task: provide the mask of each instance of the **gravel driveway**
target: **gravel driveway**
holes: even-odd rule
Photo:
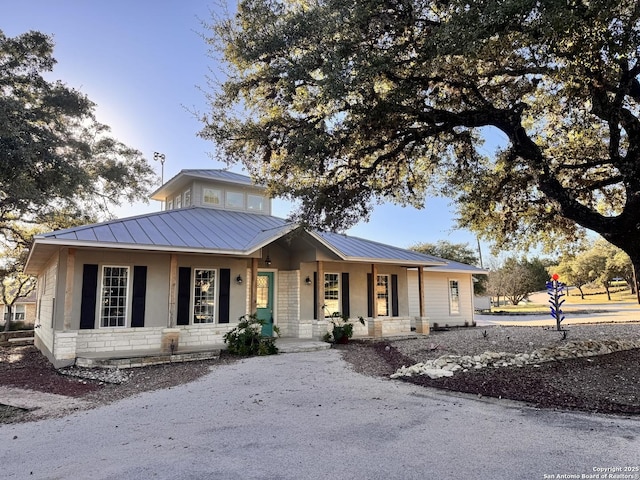
[[[634,419],[536,410],[500,401],[486,401],[441,393],[403,383],[364,376],[351,371],[335,349],[249,359],[213,368],[210,374],[195,382],[164,390],[145,393],[110,405],[60,418],[22,424],[0,425],[0,464],[3,478],[12,479],[295,479],[541,479],[569,475],[593,474],[597,468],[632,467],[640,465],[640,422]]]

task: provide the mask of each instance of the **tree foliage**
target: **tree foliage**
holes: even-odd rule
[[[575,239],[582,227],[593,230],[630,255],[637,272],[640,267],[640,71],[640,8],[637,0],[506,0],[498,2],[482,0],[246,0],[239,2],[237,16],[214,20],[211,38],[212,52],[227,64],[228,78],[213,87],[210,112],[203,114],[202,136],[216,141],[228,162],[243,162],[256,179],[267,182],[274,194],[301,200],[299,217],[310,223],[340,230],[367,217],[375,201],[386,200],[421,206],[426,192],[446,194],[456,199],[461,226],[469,227],[501,245],[511,246],[541,240],[552,243],[559,237]],[[483,138],[495,133],[503,139],[496,151],[484,149]]]
[[[109,128],[97,122],[94,113],[95,105],[83,94],[59,81],[50,81],[46,78],[55,63],[52,40],[44,34],[32,31],[13,38],[6,37],[0,30],[0,234],[10,241],[28,244],[29,238],[21,238],[24,224],[46,224],[53,227],[67,225],[70,219],[86,220],[108,215],[111,206],[146,198],[147,192],[157,178],[140,152],[109,136]]]
[[[489,272],[487,290],[491,295],[499,298],[504,296],[513,305],[517,305],[528,297],[533,292],[544,290],[549,277],[547,270],[548,261],[537,258],[530,260],[525,258],[519,259],[515,257],[510,257],[505,260],[502,266],[498,269]]]
[[[633,279],[633,269],[629,256],[620,249],[601,239],[590,244],[582,251],[575,255],[565,256],[558,265],[550,268],[560,275],[564,283],[575,286],[580,292],[582,299],[584,299],[584,292],[582,287],[587,284],[592,284],[604,287],[608,295],[609,300],[611,300],[609,289],[614,278],[623,278],[635,294],[635,287]]]
[[[466,243],[454,243],[444,240],[440,240],[435,243],[420,243],[409,247],[409,249],[426,254],[453,261],[471,265],[478,265],[478,257],[477,252]]]

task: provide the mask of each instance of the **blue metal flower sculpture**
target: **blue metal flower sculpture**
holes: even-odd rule
[[[551,315],[556,321],[557,329],[558,331],[562,331],[561,324],[565,317],[561,308],[565,300],[561,298],[565,296],[564,292],[566,285],[559,281],[559,274],[553,274],[551,280],[546,283],[547,292],[550,298],[549,300]]]

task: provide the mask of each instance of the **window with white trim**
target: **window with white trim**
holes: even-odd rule
[[[389,306],[390,302],[389,285],[389,275],[377,275],[376,288],[376,310],[377,316],[389,316]]]
[[[191,204],[191,193],[190,189],[189,189],[185,191],[183,195],[183,206],[185,207],[189,207]]]
[[[126,326],[127,309],[128,305],[129,267],[115,266],[105,266],[102,267],[102,277],[100,303],[100,325],[103,327],[122,327]]]
[[[456,280],[449,280],[449,300],[450,314],[454,315],[460,313],[459,285],[459,282]]]
[[[335,313],[340,313],[340,291],[339,274],[335,273],[324,273],[324,310],[326,316],[331,316]]]
[[[252,211],[265,211],[265,197],[261,195],[249,194],[247,196],[247,210]]]
[[[180,194],[175,197],[174,202],[175,208],[178,209],[182,207],[182,195]]]
[[[222,195],[221,194],[221,190],[217,189],[209,188],[203,188],[203,203],[210,205],[219,205],[222,203],[221,200]]]
[[[193,319],[193,324],[214,323],[215,319],[216,301],[216,269],[194,269],[194,286]]]
[[[173,200],[167,200],[167,204],[166,209],[168,210],[172,210],[173,208]]]
[[[12,322],[19,321],[24,321],[25,317],[25,305],[16,305],[14,304],[12,308],[11,319]],[[8,308],[5,304],[4,309],[4,313],[3,317],[5,322],[8,318]]]
[[[226,199],[225,203],[226,207],[233,208],[244,208],[244,195],[242,192],[226,191]]]

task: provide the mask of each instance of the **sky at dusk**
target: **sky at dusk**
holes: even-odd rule
[[[182,169],[197,168],[227,168],[210,157],[216,145],[196,137],[202,126],[191,112],[206,110],[206,100],[202,89],[207,90],[206,74],[221,75],[220,66],[207,56],[207,46],[201,35],[208,33],[202,23],[211,21],[212,12],[220,13],[219,2],[200,0],[120,0],[98,1],[76,0],[10,0],[3,3],[0,16],[0,29],[8,36],[12,37],[30,30],[37,30],[52,36],[55,43],[54,56],[58,60],[50,79],[58,79],[87,95],[97,106],[97,120],[111,127],[114,136],[128,145],[140,150],[153,165],[160,177],[160,164],[153,161],[153,152],[165,154],[164,179],[169,179]],[[369,223],[361,223],[346,233],[405,248],[416,243],[446,240],[456,243],[468,242],[475,249],[477,240],[471,232],[454,229],[454,210],[448,199],[428,199],[423,210],[384,204],[376,207]],[[130,205],[117,210],[116,214],[121,217],[160,210],[159,202]],[[291,204],[275,199],[272,214],[286,218]],[[230,170],[242,173],[241,166],[232,166]],[[488,255],[488,248],[483,244],[483,256]]]

